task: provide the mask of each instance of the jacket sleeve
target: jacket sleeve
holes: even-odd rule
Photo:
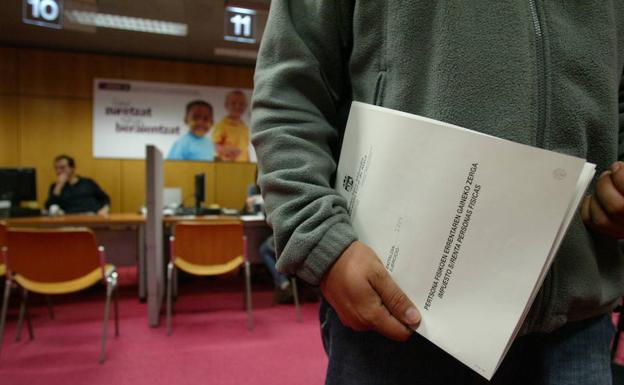
[[[48,197],[45,203],[45,208],[48,209],[53,205],[55,204],[60,206],[60,196],[55,195],[53,192],[55,184],[52,184],[49,189],[48,193]]]
[[[346,202],[332,187],[343,132],[351,97],[346,67],[350,48],[351,5],[345,0],[273,0],[256,67],[254,96],[252,102],[252,140],[258,156],[259,182],[265,201],[268,221],[274,231],[278,258],[277,268],[283,273],[294,274],[315,285],[343,250],[357,238],[350,222]]]
[[[624,161],[624,73],[623,73],[620,80],[619,93],[619,125],[618,156],[618,160]]]
[[[93,185],[94,193],[95,197],[98,202],[100,206],[99,209],[107,205],[110,205],[110,198],[106,192],[94,181],[92,181]]]

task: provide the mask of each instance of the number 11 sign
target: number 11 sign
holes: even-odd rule
[[[255,26],[256,22],[256,11],[251,9],[236,7],[231,7],[229,6],[225,8],[225,23],[224,40],[254,44],[257,42],[256,35],[256,30]]]

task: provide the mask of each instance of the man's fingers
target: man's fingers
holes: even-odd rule
[[[605,172],[598,180],[596,184],[595,195],[606,214],[612,219],[619,220],[624,217],[624,197],[614,184],[613,175],[611,172]]]
[[[607,234],[616,238],[621,238],[624,233],[624,226],[621,225],[611,220],[608,216],[605,211],[601,206],[599,202],[593,196],[590,203],[590,211],[591,223],[596,227],[606,234]]]
[[[582,202],[580,211],[581,217],[584,222],[588,222],[591,220],[590,207],[592,196],[585,196]]]
[[[372,327],[378,332],[388,338],[399,341],[405,341],[412,335],[413,331],[407,327],[393,316],[384,306],[379,306],[371,317]]]
[[[620,192],[620,194],[624,195],[624,162],[617,161],[612,164],[610,168],[610,176],[616,189]]]
[[[373,330],[388,338],[399,341],[405,341],[410,337],[413,331],[391,315],[389,311],[381,304],[381,299],[371,286],[368,285],[362,292],[367,300],[356,307],[353,303],[341,303],[341,312],[335,307],[337,314],[343,324],[356,331],[368,331]],[[325,298],[334,306],[334,299],[330,297]]]
[[[592,196],[590,202],[590,214],[591,222],[595,225],[601,227],[605,227],[611,225],[611,222],[607,215],[598,202],[596,198]]]
[[[372,287],[378,294],[381,299],[382,303],[393,316],[405,325],[416,326],[419,324],[421,317],[417,309],[390,276],[382,265],[374,273],[370,280]]]
[[[372,249],[362,243],[355,241],[345,250],[321,280],[320,287],[325,297],[332,306],[343,324],[357,331],[374,330],[386,337],[400,341],[407,340],[420,320],[420,315],[414,306],[394,282]]]

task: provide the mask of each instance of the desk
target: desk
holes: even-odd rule
[[[9,227],[88,227],[94,231],[98,244],[105,247],[108,262],[112,263],[118,266],[133,266],[138,264],[139,286],[139,299],[146,299],[145,248],[145,219],[141,214],[123,213],[114,213],[106,216],[92,215],[70,215],[51,217],[46,216],[18,218],[10,218],[6,221]]]
[[[45,216],[31,217],[11,218],[5,219],[9,226],[14,227],[49,227],[72,226],[83,226],[93,228],[121,225],[137,225],[145,223],[145,219],[142,214],[122,213],[114,213],[105,216],[81,214],[75,215],[53,216],[55,217]]]

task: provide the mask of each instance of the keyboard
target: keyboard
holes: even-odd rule
[[[180,207],[175,210],[175,216],[186,216],[201,215],[199,216],[208,215],[217,215],[221,214],[221,210],[219,209],[204,208],[188,207]]]

